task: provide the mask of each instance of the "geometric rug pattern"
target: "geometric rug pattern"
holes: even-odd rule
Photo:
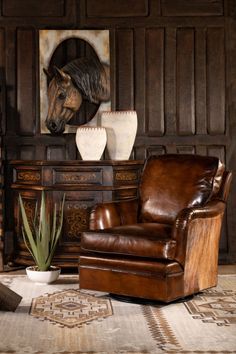
[[[219,326],[223,326],[236,325],[236,291],[228,290],[219,291],[217,290],[207,290],[203,293],[195,296],[192,300],[185,303],[184,304],[188,311],[192,316],[193,319],[201,320],[204,323],[214,323]],[[236,326],[235,329],[236,332]]]
[[[30,315],[31,315],[42,320],[48,320],[55,324],[58,324],[63,327],[65,326],[69,328],[78,327],[85,323],[88,323],[94,320],[100,320],[113,314],[110,299],[98,298],[94,296],[84,294],[78,290],[70,289],[50,294],[47,294],[33,299],[31,304]]]
[[[0,312],[0,354],[89,354],[212,354],[236,354],[236,276],[232,275],[219,276],[217,287],[205,291],[184,302],[176,302],[165,305],[157,302],[142,304],[122,302],[109,297],[107,293],[80,290],[78,275],[61,275],[55,283],[46,285],[39,285],[32,282],[24,275],[12,275],[8,274],[0,274],[0,281],[24,298],[15,312]]]
[[[180,353],[219,354],[236,353],[236,290],[208,289],[201,293],[194,296],[192,299],[182,303],[171,304],[167,307],[159,306],[150,306],[143,308],[143,312],[153,336],[158,342],[158,347],[165,353],[173,354],[174,353]],[[175,311],[182,305],[187,309],[187,313]],[[223,327],[231,327],[231,330],[227,329],[223,330]],[[177,321],[173,317],[180,315]],[[194,343],[192,346],[187,343],[188,341]],[[234,288],[236,285],[235,278],[231,277],[234,279]],[[184,336],[180,334],[181,328]],[[172,319],[171,316],[171,307],[172,309]],[[174,325],[178,322],[178,326]],[[214,326],[218,328],[214,330]],[[196,340],[193,340],[195,335]],[[227,347],[227,340],[229,345]]]

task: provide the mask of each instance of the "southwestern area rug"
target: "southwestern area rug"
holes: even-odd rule
[[[47,286],[34,284],[23,275],[5,275],[0,275],[0,281],[21,295],[23,299],[15,312],[0,312],[0,354],[79,354],[83,353],[92,354],[152,354],[167,353],[171,354],[186,353],[215,353],[219,354],[236,353],[236,276],[230,275],[220,275],[218,287],[199,294],[185,303],[176,303],[165,305],[159,303],[143,305],[118,301],[110,298],[107,294],[97,292],[79,291],[78,277],[74,275],[62,275],[56,283]]]

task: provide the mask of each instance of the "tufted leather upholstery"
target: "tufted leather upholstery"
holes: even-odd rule
[[[216,157],[206,157],[195,155],[168,155],[152,156],[145,163],[140,183],[139,198],[126,201],[98,204],[91,213],[90,228],[94,230],[82,233],[80,263],[79,267],[81,288],[100,290],[131,296],[160,300],[168,302],[216,285],[217,277],[218,247],[223,216],[231,178],[231,173],[226,171],[224,166]]]

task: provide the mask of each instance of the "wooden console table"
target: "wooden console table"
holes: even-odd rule
[[[92,207],[97,203],[131,198],[136,197],[138,184],[140,175],[143,165],[143,161],[127,160],[129,161],[114,161],[110,160],[92,161],[27,161],[16,160],[9,162],[12,169],[13,182],[11,186],[13,194],[14,208],[14,236],[15,240],[14,261],[17,264],[28,265],[32,264],[32,259],[23,242],[21,231],[21,220],[19,211],[18,200],[19,192],[22,195],[28,215],[33,216],[36,202],[41,200],[41,191],[45,190],[47,200],[50,205],[61,200],[65,192],[64,225],[59,245],[56,252],[53,263],[65,267],[77,267],[78,263],[78,257],[80,253],[80,236],[82,231],[88,230],[89,226],[89,215]]]

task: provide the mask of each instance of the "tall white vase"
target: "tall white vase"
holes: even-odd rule
[[[102,127],[90,127],[82,126],[77,129],[76,136],[76,144],[81,156],[83,160],[100,160],[103,153],[106,145],[107,139],[106,129]]]
[[[106,128],[107,134],[107,148],[110,159],[115,160],[128,160],[129,158],[134,144],[137,131],[137,115],[136,111],[107,111],[101,113],[101,126]]]

